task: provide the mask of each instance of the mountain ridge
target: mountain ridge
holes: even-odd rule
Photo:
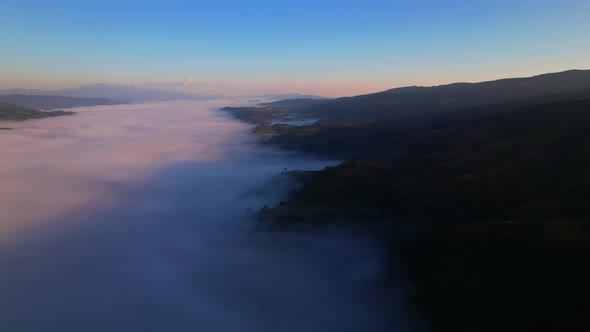
[[[103,98],[115,100],[127,103],[145,102],[154,101],[187,100],[216,99],[220,96],[211,96],[190,94],[181,92],[155,89],[138,88],[133,86],[115,85],[101,83],[89,85],[81,85],[76,88],[69,88],[57,90],[16,89],[10,89],[0,90],[0,95],[20,94],[35,95],[57,96],[81,98]]]
[[[392,119],[401,118],[418,114],[426,114],[454,110],[504,102],[521,98],[527,98],[570,91],[590,89],[590,70],[582,70],[578,69],[521,78],[510,78],[473,83],[454,83],[429,87],[410,86],[391,89],[370,94],[332,99],[309,107],[302,107],[297,111],[304,112],[313,118],[327,118],[334,121],[345,122],[369,121],[377,119]]]
[[[0,95],[0,102],[18,105],[34,109],[42,109],[47,110],[61,108],[67,108],[87,106],[112,105],[126,104],[126,103],[105,98],[91,98],[69,97],[63,96],[41,95],[12,94],[8,95]]]

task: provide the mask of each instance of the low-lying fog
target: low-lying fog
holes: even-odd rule
[[[404,300],[400,290],[380,281],[381,252],[370,240],[343,230],[310,234],[256,232],[246,210],[276,204],[289,188],[274,178],[284,169],[321,169],[332,162],[318,159],[291,156],[283,152],[257,146],[255,137],[249,135],[250,126],[231,119],[215,108],[226,104],[218,102],[176,102],[170,103],[79,108],[76,115],[1,125],[16,129],[0,131],[0,331],[257,331],[389,331],[391,322],[397,331],[409,329],[400,302]]]

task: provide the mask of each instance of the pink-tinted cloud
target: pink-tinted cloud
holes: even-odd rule
[[[213,109],[227,105],[227,101],[210,102],[181,102],[148,105],[142,104],[75,108],[76,116],[17,122],[6,122],[1,125],[15,129],[0,132],[0,239],[10,232],[59,218],[69,212],[80,210],[91,211],[92,207],[107,204],[116,198],[112,189],[142,181],[155,171],[169,164],[185,162],[197,162],[204,163],[222,159],[228,150],[223,148],[234,143],[248,141],[247,125],[238,122],[228,121]]]

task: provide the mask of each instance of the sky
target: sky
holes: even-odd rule
[[[230,94],[295,92],[334,96],[361,94],[405,85],[433,85],[461,81],[473,82],[506,77],[527,76],[570,69],[590,69],[590,0],[496,0],[492,1],[442,0],[286,1],[201,1],[55,0],[51,1],[3,0],[0,13],[0,88],[33,88],[54,89],[94,83],[107,83],[156,87],[199,93],[225,93]]]

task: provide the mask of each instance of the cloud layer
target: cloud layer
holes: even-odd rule
[[[253,221],[247,212],[284,199],[286,181],[276,181],[275,177],[283,168],[312,169],[322,168],[331,162],[290,156],[282,152],[260,148],[249,134],[250,126],[232,120],[213,108],[227,103],[175,102],[169,103],[83,108],[74,116],[7,124],[16,130],[0,131],[0,271],[0,331],[39,332],[39,326],[51,331],[242,331],[246,332],[297,331],[388,331],[393,323],[398,331],[410,331],[400,305],[399,316],[391,317],[391,306],[400,298],[392,289],[380,287],[374,281],[380,274],[380,251],[369,238],[360,237],[343,229],[320,234],[285,233],[271,234],[252,231]]]

